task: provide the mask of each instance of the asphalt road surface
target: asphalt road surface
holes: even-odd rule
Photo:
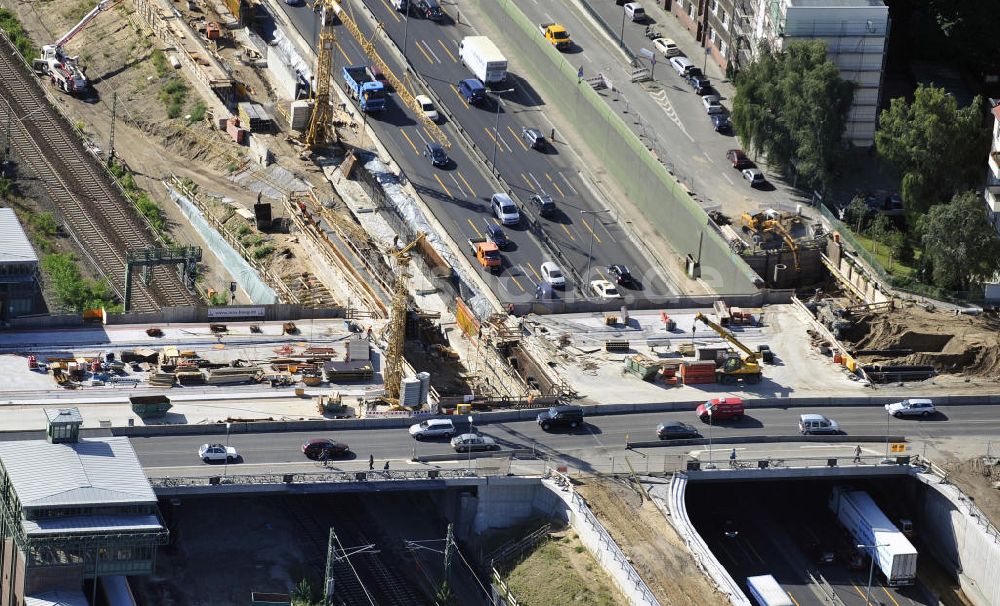
[[[448,17],[439,23],[417,18],[405,19],[380,0],[368,0],[367,5],[382,22],[385,30],[401,49],[406,29],[406,57],[491,161],[496,155],[496,169],[510,184],[523,209],[532,193],[543,192],[553,197],[560,211],[553,219],[541,219],[551,240],[580,276],[591,266],[590,280],[607,278],[606,265],[623,262],[640,277],[644,293],[664,295],[677,292],[658,270],[645,261],[612,217],[591,212],[605,210],[558,143],[542,153],[526,147],[520,135],[522,127],[537,127],[548,135],[552,128],[542,115],[543,104],[527,82],[516,76],[516,65],[511,65],[510,92],[491,96],[481,107],[470,107],[457,93],[455,83],[472,75],[458,60],[458,43],[464,36],[475,34],[466,24],[456,24]],[[482,236],[486,222],[495,222],[488,200],[497,189],[489,177],[489,166],[482,166],[473,154],[464,150],[454,125],[441,124],[453,144],[449,153],[452,163],[444,169],[433,167],[423,154],[429,135],[408,109],[402,109],[393,95],[385,112],[368,116],[368,121],[451,237],[464,249],[467,238]],[[504,269],[497,279],[484,273],[484,278],[501,300],[531,300],[541,279],[539,264],[554,259],[528,230],[528,223],[522,219],[521,224],[505,228],[515,245],[504,253]],[[368,60],[344,26],[335,27],[337,39],[333,73],[338,82],[343,65],[368,64]],[[318,39],[318,16],[307,7],[277,4],[304,39],[313,43]],[[372,38],[381,56],[399,76],[405,72],[385,46],[378,35]],[[372,36],[370,20],[357,8],[353,18],[367,35]],[[583,294],[576,283],[556,295],[569,298]]]

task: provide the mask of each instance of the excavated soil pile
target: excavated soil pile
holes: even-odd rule
[[[995,317],[958,315],[941,312],[929,312],[916,306],[860,318],[845,336],[858,350],[912,349],[913,353],[907,356],[888,359],[882,356],[859,356],[863,363],[888,362],[895,365],[931,365],[939,372],[975,377],[1000,378],[1000,322]]]

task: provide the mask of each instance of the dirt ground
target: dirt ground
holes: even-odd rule
[[[993,486],[994,482],[1000,487],[1000,460],[995,455],[988,459],[984,456],[960,459],[955,457],[950,457],[939,464],[948,472],[950,480],[975,502],[994,526],[1000,527],[1000,488]]]
[[[861,318],[848,332],[847,339],[856,349],[912,349],[913,353],[902,357],[862,356],[862,360],[867,363],[888,362],[901,365],[931,365],[939,372],[981,382],[995,383],[1000,374],[1000,320],[993,316],[983,315],[979,316],[961,315],[939,310],[930,311],[908,303],[905,307],[886,313],[876,314]]]
[[[548,606],[552,604],[570,603],[582,606],[616,606],[628,604],[627,600],[615,590],[611,580],[586,549],[572,529],[551,533],[549,540],[539,545],[531,555],[517,565],[508,576],[507,581],[509,588],[520,604],[527,606]]]
[[[586,500],[589,506],[624,552],[661,604],[698,604],[702,606],[723,605],[728,603],[699,568],[685,545],[658,508],[651,502],[645,499],[633,488],[612,480],[592,478],[584,480],[576,489]]]

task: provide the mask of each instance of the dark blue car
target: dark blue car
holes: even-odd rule
[[[506,236],[501,226],[494,223],[488,223],[486,230],[486,235],[487,239],[495,244],[502,250],[508,248],[511,242]]]
[[[711,118],[715,132],[727,133],[731,132],[732,126],[728,116],[724,114],[712,114]]]
[[[458,82],[457,87],[459,94],[468,104],[475,104],[480,102],[486,98],[486,88],[484,84],[476,78],[462,80]]]

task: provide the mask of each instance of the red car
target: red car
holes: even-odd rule
[[[302,447],[302,451],[308,459],[319,459],[325,451],[327,458],[332,458],[342,456],[346,456],[350,451],[349,447],[346,443],[338,442],[334,440],[325,438],[312,438],[303,443]]]
[[[749,159],[743,151],[738,149],[727,150],[726,156],[733,168],[741,170],[746,168],[750,168],[755,166],[753,162]]]
[[[710,400],[704,404],[699,405],[696,412],[701,421],[708,423],[710,419],[708,405],[712,405],[711,418],[713,422],[729,420],[741,420],[745,413],[744,402],[741,398],[735,397],[719,398]]]

